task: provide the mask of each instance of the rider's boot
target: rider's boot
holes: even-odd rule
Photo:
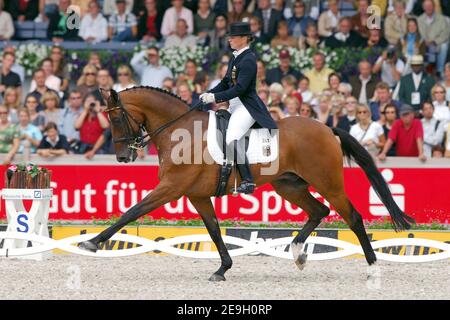
[[[238,140],[234,140],[233,143],[234,153],[234,157],[237,170],[238,170],[242,180],[240,185],[235,189],[239,193],[250,194],[254,192],[255,186],[248,161],[246,154],[245,149],[240,153],[238,151]]]

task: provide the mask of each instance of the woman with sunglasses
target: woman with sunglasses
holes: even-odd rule
[[[28,95],[25,100],[25,107],[28,111],[30,116],[30,123],[36,126],[42,131],[44,130],[46,121],[45,117],[42,112],[38,112],[37,109],[39,102],[36,97],[32,95]]]
[[[90,93],[91,93],[98,89],[98,85],[97,78],[98,71],[97,67],[91,64],[87,64],[83,69],[83,71],[82,75],[77,82],[77,88],[78,90],[81,94],[83,99]]]
[[[446,101],[446,92],[445,88],[441,85],[437,84],[432,87],[431,93],[433,101],[433,105],[435,110],[433,117],[442,122],[450,122],[450,109],[448,101]]]
[[[398,114],[396,105],[394,104],[387,104],[382,112],[383,118],[382,116],[378,122],[382,125],[385,137],[388,137],[388,135],[394,123],[398,118]],[[394,143],[387,153],[387,156],[395,156],[395,141]]]
[[[113,89],[117,92],[119,92],[136,86],[136,84],[132,76],[132,72],[130,68],[126,65],[122,65],[118,68],[117,77],[118,83],[117,83],[113,85]]]
[[[357,112],[356,117],[358,122],[350,128],[350,133],[361,145],[365,147],[368,152],[375,158],[384,146],[386,140],[382,126],[377,122],[371,121],[371,113],[370,109],[367,105],[363,104],[359,104],[357,108]]]
[[[3,159],[3,165],[7,165],[11,163],[11,162],[18,150],[20,145],[20,131],[18,127],[9,121],[9,111],[7,107],[3,105],[0,105],[0,153],[6,154]]]

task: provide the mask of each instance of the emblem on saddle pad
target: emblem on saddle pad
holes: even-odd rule
[[[236,85],[237,81],[237,77],[236,72],[237,74],[237,70],[236,66],[233,66],[231,74],[231,78],[233,85]]]

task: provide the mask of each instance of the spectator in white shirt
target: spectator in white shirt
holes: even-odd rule
[[[383,128],[380,123],[371,120],[371,113],[370,109],[367,105],[363,104],[359,104],[357,108],[357,124],[353,125],[350,130],[350,134],[363,146],[368,150],[372,157],[376,157],[381,149],[382,150],[386,141]]]
[[[134,14],[126,12],[125,0],[116,0],[117,14],[113,14],[109,19],[109,25],[108,34],[109,38],[113,41],[121,41],[119,42],[127,41],[131,41],[135,39],[137,35],[137,20]]]
[[[117,12],[116,1],[114,0],[104,0],[103,3],[103,14],[106,16],[110,16]],[[126,13],[130,13],[132,11],[134,0],[126,0]],[[137,1],[139,0],[135,0]]]
[[[45,73],[45,77],[46,77],[45,83],[46,87],[55,91],[60,94],[61,83],[61,79],[54,75],[53,72],[53,62],[50,58],[46,58],[41,62],[40,67]],[[35,80],[32,80],[29,91],[30,92],[34,91],[36,88],[36,84]]]
[[[134,70],[140,77],[140,84],[143,86],[150,86],[155,87],[162,88],[164,79],[167,78],[173,78],[173,75],[170,69],[165,66],[160,65],[159,56],[159,52],[158,48],[154,47],[150,47],[150,48],[134,55],[130,63]],[[148,58],[149,64],[142,61],[146,54]]]
[[[447,122],[441,121],[434,117],[435,109],[432,103],[428,102],[425,102],[422,107],[422,112],[423,118],[421,119],[424,131],[424,143],[423,147],[424,153],[427,157],[431,157],[434,149],[438,147],[442,144],[444,137],[445,129]]]
[[[377,74],[381,72],[381,81],[387,83],[392,90],[396,86],[399,81],[405,70],[405,64],[400,58],[399,60],[397,56],[396,47],[390,46],[378,59],[375,64],[373,68],[373,73]]]
[[[166,10],[164,14],[161,28],[161,32],[162,36],[166,37],[175,33],[176,33],[176,26],[178,19],[183,19],[186,21],[188,28],[188,33],[191,34],[193,33],[193,15],[192,11],[184,7],[183,6],[184,0],[172,0],[172,4],[173,6]]]
[[[167,48],[174,47],[195,48],[197,39],[197,37],[193,35],[187,33],[187,24],[185,20],[180,18],[177,22],[176,29],[176,33],[169,36],[166,39],[164,47]]]
[[[318,26],[318,32],[320,36],[325,37],[330,37],[333,33],[337,31],[338,24],[340,19],[339,6],[339,0],[328,0],[328,10],[323,12],[319,17]]]
[[[89,4],[89,13],[82,19],[79,32],[79,36],[86,41],[95,43],[105,41],[108,39],[108,22],[100,12],[100,7],[96,1],[91,1]]]
[[[13,36],[15,31],[13,21],[11,16],[9,12],[3,11],[4,5],[4,1],[0,0],[0,40],[9,40]]]
[[[118,83],[114,84],[113,89],[117,92],[119,92],[133,87],[137,85],[136,84],[132,76],[132,70],[126,65],[121,65],[118,69],[117,73],[117,77]]]
[[[445,88],[441,85],[437,84],[432,87],[431,93],[433,101],[434,111],[434,117],[442,122],[450,122],[450,111],[449,104],[446,100],[446,92]]]

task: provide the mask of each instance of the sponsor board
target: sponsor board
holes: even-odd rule
[[[137,165],[133,166],[105,165],[107,166],[93,165],[80,166],[70,165],[49,165],[48,169],[53,171],[51,187],[53,192],[49,216],[49,220],[76,220],[107,219],[122,214],[152,191],[158,183],[158,166]],[[416,219],[417,223],[429,223],[435,221],[450,223],[450,197],[445,197],[445,191],[449,189],[450,168],[385,168],[380,170],[391,189],[394,199],[401,209]],[[308,216],[303,210],[283,199],[267,184],[256,189],[253,195],[240,195],[235,198],[226,196],[213,200],[218,219],[239,220],[253,222],[279,222],[283,221],[304,222]],[[365,221],[383,220],[390,216],[372,188],[363,171],[358,168],[344,168],[345,189],[353,205],[361,214]],[[150,214],[153,219],[200,219],[199,215],[186,197],[182,197],[178,200],[171,202],[156,209]],[[338,214],[320,194],[311,190],[314,197],[332,209],[325,221],[340,219]],[[0,168],[0,184],[4,182],[4,168]],[[5,209],[0,210],[0,218],[5,217]]]
[[[371,242],[380,240],[396,238],[417,238],[434,240],[450,244],[450,231],[409,231],[396,233],[395,231],[371,230],[370,229],[366,231]],[[401,255],[426,255],[441,252],[442,250],[435,248],[431,248],[420,246],[411,246],[401,245],[392,247],[380,248],[376,250],[383,253]],[[360,244],[355,234],[350,230],[338,230],[338,240],[346,241],[355,244],[360,245]],[[351,257],[362,257],[359,255],[355,255]]]
[[[139,236],[150,240],[159,241],[170,238],[181,236],[197,234],[208,234],[206,228],[198,227],[167,227],[139,226],[134,227],[126,227],[120,230],[120,233]],[[53,239],[60,239],[82,234],[93,233],[99,233],[106,229],[106,226],[53,226]],[[173,246],[180,249],[198,251],[217,251],[213,242],[196,242],[194,243],[185,243],[177,245]],[[99,246],[102,249],[110,250],[127,249],[137,247],[141,245],[122,241],[109,240]],[[160,255],[166,254],[156,250],[150,253],[162,254]],[[54,253],[61,253],[64,251],[58,250],[54,250]],[[225,233],[224,228],[221,233]]]
[[[202,227],[156,227],[140,226],[138,229],[138,235],[145,238],[156,241],[160,241],[166,239],[181,236],[199,234],[208,234],[206,228]],[[174,245],[175,249],[176,248],[187,250],[198,251],[217,251],[215,244],[211,241],[212,242],[205,242],[183,243],[178,245]],[[152,252],[163,255],[167,255],[157,250],[156,250]],[[223,227],[221,230],[222,234],[225,234],[225,230]]]
[[[96,234],[101,232],[107,228],[107,226],[52,226],[52,238],[57,240],[83,234],[91,233]],[[109,240],[99,245],[102,250],[115,250],[120,249],[133,248],[139,245],[135,244],[122,241]],[[138,235],[137,227],[126,227],[118,231],[119,233],[133,235]],[[66,253],[63,251],[58,249],[54,249],[52,253]]]
[[[287,237],[295,237],[299,231],[298,229],[258,228],[226,228],[226,235],[244,239],[252,242],[259,243],[266,242],[275,239]],[[305,245],[305,251],[308,253],[323,253],[336,251],[336,248],[328,246],[313,244]],[[312,232],[310,236],[317,236],[337,239],[337,230],[327,229],[319,229]],[[282,246],[274,247],[275,250],[289,251],[289,247],[287,244]],[[234,249],[238,247],[232,245],[228,245],[228,249]],[[254,254],[259,256],[259,253]]]

